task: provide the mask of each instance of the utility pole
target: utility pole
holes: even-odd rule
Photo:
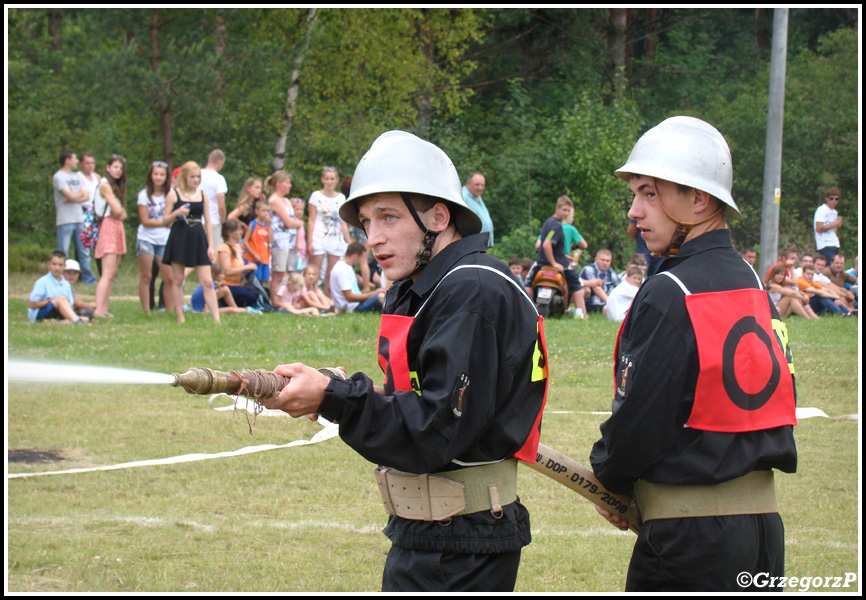
[[[760,247],[759,273],[763,274],[778,260],[778,238],[781,189],[782,143],[788,20],[788,8],[783,8],[774,8],[767,128],[765,151],[765,162]]]

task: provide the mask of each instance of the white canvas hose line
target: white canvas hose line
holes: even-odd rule
[[[309,440],[296,440],[283,445],[267,444],[242,448],[237,450],[208,454],[190,454],[160,459],[138,461],[95,467],[33,473],[23,473],[7,474],[8,479],[67,474],[72,474],[114,470],[192,462],[238,456],[260,452],[319,443],[339,435],[338,425],[321,418],[317,421],[324,427]],[[234,405],[227,408],[233,409]],[[284,413],[280,411],[268,411]]]
[[[323,429],[309,440],[298,440],[282,445],[267,444],[242,448],[238,450],[209,454],[190,454],[173,457],[123,463],[98,467],[31,473],[22,473],[8,474],[7,479],[116,470],[149,466],[155,466],[231,457],[260,452],[318,443],[339,436],[338,425],[320,418],[318,422],[323,425]],[[844,415],[836,417],[830,417],[820,409],[809,407],[797,408],[797,419],[820,417],[838,420],[859,421],[859,415]],[[215,399],[226,394],[217,394],[210,397],[209,405],[216,411],[244,410],[246,399],[238,396],[232,405],[214,408],[213,403]],[[546,411],[546,414],[577,414],[608,415],[611,411]],[[266,409],[256,416],[286,416],[285,412]]]

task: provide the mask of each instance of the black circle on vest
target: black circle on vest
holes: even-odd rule
[[[772,346],[772,342],[769,336],[759,325],[755,317],[749,316],[742,318],[732,327],[725,340],[723,348],[723,363],[722,374],[723,384],[730,399],[739,407],[744,410],[752,411],[760,409],[772,396],[780,382],[781,368]],[[736,378],[735,365],[735,356],[738,345],[742,338],[749,333],[754,333],[766,346],[772,362],[772,371],[769,381],[762,390],[756,393],[749,393],[743,390]]]

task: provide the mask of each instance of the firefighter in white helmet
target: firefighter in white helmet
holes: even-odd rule
[[[601,439],[592,447],[591,463],[596,476],[611,492],[636,493],[643,521],[630,564],[626,582],[626,591],[738,591],[749,587],[760,572],[779,577],[784,574],[784,531],[775,500],[773,470],[796,471],[794,370],[787,344],[787,332],[757,275],[733,248],[726,220],[739,211],[731,195],[732,173],[731,155],[723,136],[709,124],[691,117],[672,117],[642,135],[617,176],[627,181],[634,198],[629,212],[652,253],[665,257],[657,273],[642,285],[621,328],[615,351],[615,390],[611,417],[601,425]],[[614,525],[625,527],[621,518],[599,510]]]
[[[326,379],[315,370],[300,364],[279,366],[274,372],[294,378],[271,406],[296,416],[315,414],[339,423],[341,439],[370,461],[377,464],[376,477],[389,520],[385,532],[392,544],[383,572],[382,591],[512,591],[522,548],[530,542],[529,517],[516,492],[517,460],[535,462],[542,412],[548,384],[542,324],[532,303],[505,263],[486,254],[487,239],[476,214],[463,203],[459,178],[452,163],[440,148],[407,133],[393,130],[378,138],[355,169],[350,196],[340,209],[341,219],[366,231],[370,248],[388,280],[395,282],[386,296],[378,340],[378,361],[384,373],[384,390],[376,390],[370,377],[358,372],[346,380]]]

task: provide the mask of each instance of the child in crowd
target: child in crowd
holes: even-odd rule
[[[643,276],[642,280],[646,279],[646,273],[648,264],[645,255],[638,253],[633,253],[625,269],[619,275],[620,279],[623,280],[627,277],[627,272],[629,267],[634,266],[641,268]]]
[[[264,184],[268,197],[271,214],[271,227],[273,234],[271,249],[271,283],[270,288],[271,304],[276,306],[276,296],[283,279],[287,273],[295,272],[297,265],[297,237],[299,228],[303,226],[303,222],[296,214],[292,202],[287,198],[292,186],[291,174],[279,169],[266,179]]]
[[[523,284],[523,276],[522,259],[519,257],[513,257],[508,261],[508,265],[513,275]]]
[[[50,254],[47,264],[49,272],[35,282],[34,286],[29,299],[28,320],[32,323],[46,319],[58,320],[62,323],[77,323],[88,324],[89,320],[75,314],[73,309],[74,299],[71,284],[62,276],[66,266],[66,254],[61,251],[55,251]]]
[[[625,272],[625,279],[616,287],[611,292],[608,296],[608,300],[603,310],[609,320],[619,322],[623,321],[642,282],[646,265],[644,260],[643,269],[640,265],[632,264],[628,266]],[[637,254],[642,258],[644,258],[643,255]]]
[[[325,312],[335,312],[333,300],[324,294],[317,284],[319,277],[319,269],[314,265],[308,265],[303,270],[302,274],[304,286],[300,302],[301,308],[312,307]]]
[[[297,242],[296,240],[297,257],[296,270],[301,271],[307,266],[306,233],[305,224],[303,220],[303,215],[305,210],[306,204],[305,200],[301,198],[296,197],[290,199],[296,217],[301,223],[297,231]]]
[[[239,313],[262,314],[262,311],[251,306],[244,308],[238,307],[230,290],[225,281],[225,277],[220,263],[216,262],[212,264],[212,279],[218,303],[220,306],[218,310],[220,314],[229,313]],[[205,302],[202,286],[199,284],[194,291],[191,298],[191,303],[192,311],[196,313],[207,314],[208,308]]]
[[[86,302],[82,300],[77,296],[74,296],[74,290],[73,291],[73,310],[77,316],[91,318],[95,309],[95,302]],[[78,281],[80,274],[80,266],[77,260],[67,259],[65,269],[63,272],[63,276],[69,283],[74,288],[74,284]]]
[[[304,292],[304,279],[299,273],[290,273],[286,279],[286,283],[279,288],[276,298],[277,306],[279,312],[285,312],[295,314],[308,314],[314,316],[319,316],[319,309],[309,306],[302,306],[302,299]]]
[[[270,246],[273,241],[273,232],[270,226],[270,209],[269,202],[265,199],[255,200],[254,206],[255,218],[250,221],[244,237],[244,244],[246,260],[256,265],[255,275],[263,285],[268,285],[270,281]]]
[[[233,219],[228,219],[222,226],[221,235],[225,242],[219,246],[217,253],[218,261],[222,267],[223,275],[236,304],[241,307],[252,306],[256,305],[258,301],[258,296],[255,291],[244,286],[246,273],[256,270],[256,265],[244,263],[242,256],[243,251],[240,242],[243,235],[243,230],[240,221]]]

